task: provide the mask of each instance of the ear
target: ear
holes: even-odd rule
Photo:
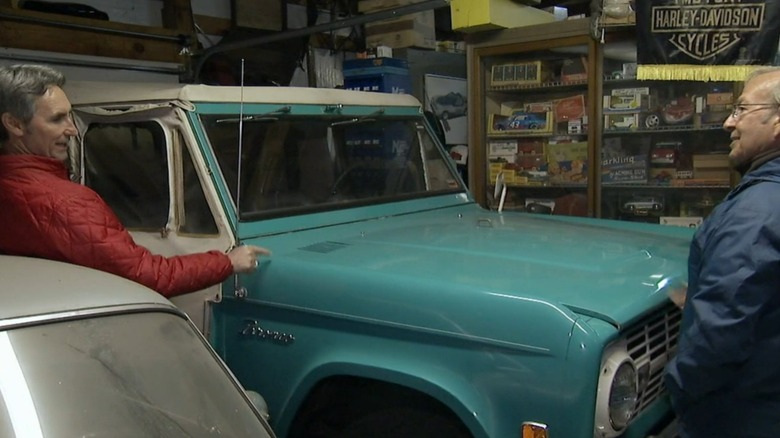
[[[10,136],[22,136],[24,133],[24,123],[20,120],[9,113],[5,112],[0,116],[0,120]]]

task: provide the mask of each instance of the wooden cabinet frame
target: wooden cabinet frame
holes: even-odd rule
[[[469,90],[468,108],[469,118],[469,181],[471,190],[477,202],[488,208],[487,190],[491,185],[487,180],[487,157],[486,148],[488,133],[485,94],[489,71],[485,61],[485,57],[516,54],[521,57],[524,52],[571,46],[586,46],[588,76],[586,113],[590,122],[587,137],[589,162],[587,191],[589,216],[596,216],[600,202],[600,162],[596,142],[597,137],[601,131],[601,54],[598,42],[590,36],[590,20],[580,19],[470,35],[467,39],[468,84]]]

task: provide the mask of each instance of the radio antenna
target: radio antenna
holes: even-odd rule
[[[238,153],[236,193],[236,227],[238,230],[238,222],[240,222],[241,189],[242,173],[243,140],[244,104],[244,83],[245,61],[242,57],[241,61],[240,78],[240,99],[238,131]]]
[[[243,142],[244,102],[244,83],[245,61],[242,57],[241,62],[240,87],[240,98],[238,131],[238,155],[237,159],[238,163],[237,172],[236,195],[236,204],[235,208],[236,216],[236,243],[240,245],[240,234],[239,230],[240,220],[240,206],[241,194]],[[234,277],[234,296],[240,299],[246,297],[248,292],[246,288],[240,284],[239,276],[237,273]]]

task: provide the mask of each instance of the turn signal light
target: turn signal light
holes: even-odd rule
[[[545,424],[538,423],[532,422],[523,422],[521,430],[521,438],[548,438],[547,427]]]

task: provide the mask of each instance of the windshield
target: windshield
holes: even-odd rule
[[[117,315],[32,326],[0,332],[0,436],[7,437],[150,437],[269,437],[264,426],[239,389],[189,322],[173,314],[156,312]]]
[[[372,204],[460,191],[464,189],[447,162],[449,158],[435,144],[424,127],[423,118],[376,116],[370,115],[358,117],[336,115],[298,116],[282,114],[271,117],[246,115],[242,124],[234,115],[202,115],[202,122],[234,201],[240,206],[241,217],[287,215],[314,210],[338,209],[357,204]],[[241,188],[239,193],[236,184],[239,177],[238,154],[239,124],[243,127],[242,163],[240,169]]]

